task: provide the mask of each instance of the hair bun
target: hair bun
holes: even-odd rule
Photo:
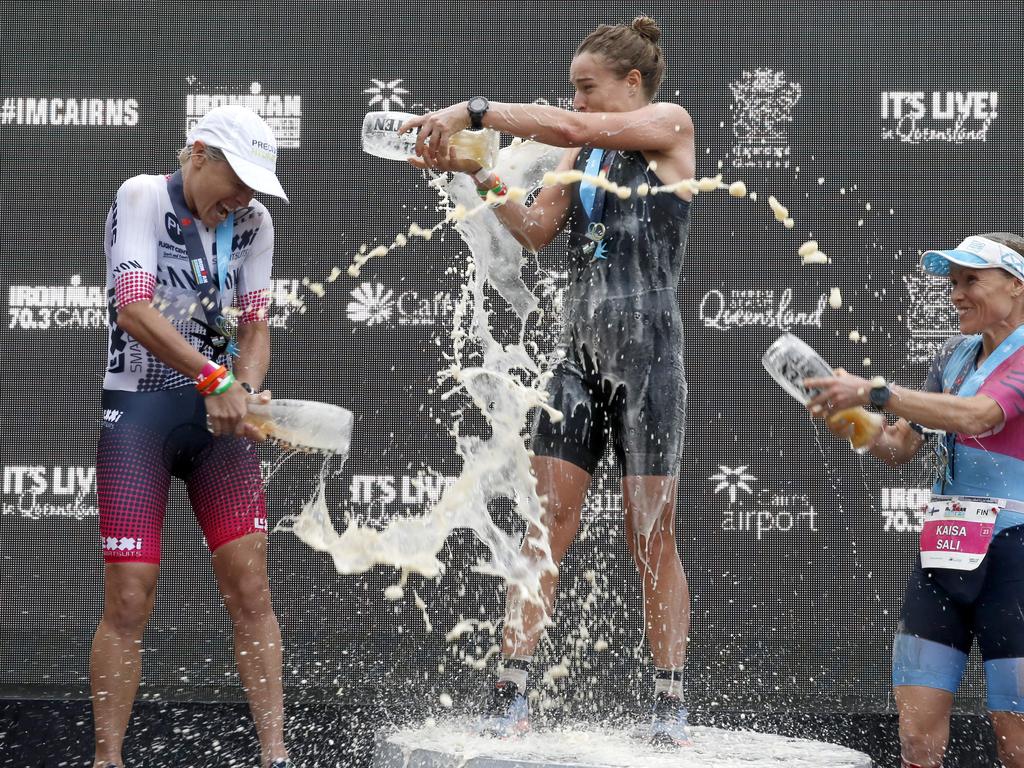
[[[636,17],[631,24],[631,28],[640,35],[651,42],[657,44],[661,35],[661,31],[657,24],[652,18],[642,15]]]

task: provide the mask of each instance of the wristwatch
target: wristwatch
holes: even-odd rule
[[[883,383],[873,387],[869,391],[869,397],[870,405],[876,410],[880,412],[884,410],[892,395],[892,391],[888,384]]]
[[[483,128],[483,118],[489,108],[489,102],[484,96],[473,96],[467,103],[467,107],[470,117],[472,129],[478,130]]]

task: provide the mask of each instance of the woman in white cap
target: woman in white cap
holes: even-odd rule
[[[910,577],[893,646],[893,685],[899,713],[903,768],[940,767],[947,744],[952,703],[975,638],[978,642],[986,673],[987,698],[1002,764],[1008,768],[1024,768],[1024,238],[1005,232],[968,237],[956,249],[926,252],[921,263],[926,272],[949,277],[962,334],[949,340],[934,360],[922,392],[837,372],[834,378],[806,380],[804,385],[821,391],[807,406],[819,417],[858,405],[871,405],[900,419],[884,427],[870,452],[893,467],[910,461],[923,445],[922,427],[946,433],[939,446],[940,463],[931,501],[924,513],[920,559]],[[843,432],[842,424],[831,424],[834,431]]]
[[[271,358],[266,316],[274,237],[270,214],[253,196],[256,191],[287,199],[276,176],[276,142],[270,129],[256,113],[240,107],[219,107],[210,112],[190,132],[187,145],[179,154],[181,169],[172,175],[138,175],[122,183],[108,215],[105,234],[109,312],[109,352],[102,396],[104,415],[96,462],[101,542],[105,564],[105,607],[92,646],[91,677],[96,740],[95,766],[122,766],[122,744],[141,673],[141,639],[154,602],[160,556],[160,535],[171,477],[182,478],[212,556],[213,569],[234,627],[234,645],[240,675],[255,721],[264,766],[289,767],[283,736],[281,631],[272,608],[266,567],[267,523],[259,460],[249,441],[261,435],[242,421],[250,396],[269,401],[270,393],[260,391]]]

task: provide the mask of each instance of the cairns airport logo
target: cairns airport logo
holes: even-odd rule
[[[397,293],[380,283],[363,282],[349,293],[351,298],[346,309],[348,319],[354,323],[369,326],[433,326],[441,324],[452,317],[455,305],[449,292],[438,292],[427,294],[412,290]]]
[[[808,496],[800,493],[776,492],[766,488],[755,489],[754,483],[759,479],[749,471],[749,465],[734,466],[718,465],[718,472],[709,476],[708,481],[714,483],[713,494],[723,493],[729,501],[722,513],[721,530],[755,535],[758,541],[772,534],[783,534],[803,530],[817,533],[816,512]]]

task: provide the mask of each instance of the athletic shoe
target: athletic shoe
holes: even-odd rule
[[[484,734],[501,738],[508,738],[520,735],[529,730],[529,706],[526,697],[521,693],[515,683],[508,681],[499,681],[493,687],[484,703],[478,724],[479,731]]]
[[[663,691],[657,694],[653,710],[650,733],[650,743],[655,746],[672,748],[679,747],[692,746],[688,729],[688,712],[682,701],[677,697]]]

